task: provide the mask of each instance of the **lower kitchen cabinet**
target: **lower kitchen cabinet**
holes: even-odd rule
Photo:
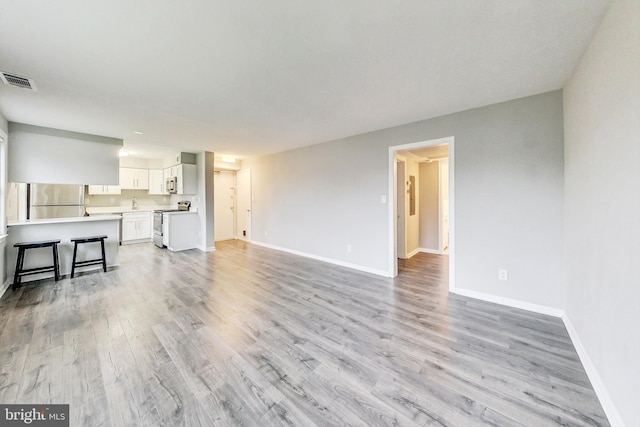
[[[130,243],[151,240],[152,235],[151,222],[151,212],[125,212],[122,216],[122,243]]]
[[[199,240],[200,228],[200,222],[197,212],[166,212],[162,214],[163,216],[163,244],[169,251],[179,251],[197,248]]]

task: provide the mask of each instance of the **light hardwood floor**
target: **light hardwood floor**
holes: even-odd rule
[[[120,269],[27,285],[13,293],[10,289],[0,301],[0,403],[70,403],[71,426],[281,426],[491,425],[502,426],[609,425],[561,320],[448,294],[446,257],[421,253],[401,265],[401,273],[395,281],[236,241],[217,243],[217,252],[205,253],[195,250],[175,254],[148,244],[121,246]]]

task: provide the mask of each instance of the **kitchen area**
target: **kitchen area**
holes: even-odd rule
[[[60,275],[64,276],[71,272],[73,246],[71,240],[78,237],[101,235],[106,236],[104,254],[108,268],[119,265],[119,245],[154,244],[159,250],[182,251],[199,247],[201,233],[198,200],[198,175],[197,154],[178,151],[175,155],[152,159],[121,157],[122,150],[110,147],[109,166],[107,181],[94,173],[96,169],[87,169],[70,178],[70,174],[58,168],[59,174],[44,173],[44,179],[39,179],[38,172],[31,164],[31,173],[11,173],[11,167],[17,165],[9,160],[9,181],[6,186],[6,198],[5,202],[7,233],[6,270],[5,279],[12,277],[16,264],[17,253],[12,247],[15,243],[60,239],[58,251]],[[43,249],[29,250],[24,262],[26,270],[51,262],[51,251]],[[100,245],[80,245],[77,254],[80,259],[90,259],[100,255]],[[93,151],[105,148],[106,144],[84,144],[99,163],[99,167],[104,165]],[[12,178],[27,176],[35,179],[23,182],[11,181]],[[27,280],[34,280],[52,276],[40,272]],[[33,162],[33,150],[30,154],[23,163]],[[30,126],[27,130],[32,134],[41,131]],[[45,135],[44,141],[48,144],[56,141]],[[94,182],[110,182],[105,185]],[[86,183],[77,183],[80,178]],[[71,141],[62,141],[67,145]]]
[[[199,225],[197,201],[197,175],[196,154],[183,152],[171,157],[159,160],[122,157],[120,161],[119,176],[119,185],[87,185],[84,202],[86,215],[92,217],[103,215],[121,215],[120,244],[129,244],[153,241],[156,246],[174,251],[197,248],[199,240]]]

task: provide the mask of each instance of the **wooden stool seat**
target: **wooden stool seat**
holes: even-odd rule
[[[109,236],[103,235],[98,236],[84,237],[72,238],[71,240],[74,244],[74,248],[72,264],[71,277],[72,279],[74,276],[76,267],[80,267],[92,265],[96,265],[101,264],[105,273],[107,271],[105,249],[104,240]],[[99,242],[101,246],[101,258],[98,258],[81,261],[76,261],[77,253],[77,249],[79,244],[91,243],[95,243]]]
[[[31,242],[20,242],[13,245],[18,248],[18,253],[14,275],[14,279],[12,289],[15,290],[20,286],[22,277],[23,276],[51,271],[54,272],[54,280],[59,281],[59,271],[58,244],[62,241],[59,239],[55,240],[50,240]],[[29,249],[46,248],[51,246],[52,250],[53,265],[25,269],[24,266],[25,251]]]

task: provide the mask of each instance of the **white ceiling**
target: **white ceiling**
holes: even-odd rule
[[[241,156],[259,155],[344,137],[512,99],[562,88],[589,42],[611,1],[607,0],[310,0],[191,0],[88,1],[84,0],[0,0],[0,70],[35,79],[37,92],[0,85],[0,110],[7,120],[126,139],[127,146],[156,144],[188,151],[205,150]]]
[[[400,151],[399,153],[416,158],[420,159],[422,161],[436,160],[439,159],[448,158],[448,144],[439,144],[441,145],[429,146],[425,147],[406,151]]]

